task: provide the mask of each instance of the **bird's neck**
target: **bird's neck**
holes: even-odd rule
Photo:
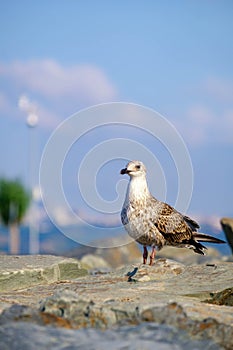
[[[150,194],[145,176],[141,176],[139,177],[132,177],[130,180],[128,187],[127,196],[128,201],[131,202],[141,201],[142,202],[147,200],[150,195]]]

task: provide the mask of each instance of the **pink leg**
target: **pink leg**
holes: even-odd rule
[[[155,252],[155,248],[156,247],[152,246],[152,249],[150,257],[150,261],[149,265],[151,266],[153,263],[153,259],[154,261],[156,250]]]
[[[143,246],[143,250],[144,248],[143,253],[143,264],[146,264],[148,255],[148,251],[146,246]]]

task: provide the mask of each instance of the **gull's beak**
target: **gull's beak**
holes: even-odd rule
[[[124,175],[122,174],[127,174],[128,173],[127,168],[125,168],[121,170],[120,173],[120,174]]]

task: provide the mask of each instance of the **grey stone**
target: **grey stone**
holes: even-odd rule
[[[198,254],[194,254],[192,250],[186,249],[181,249],[181,248],[165,246],[162,250],[157,252],[157,258],[164,258],[173,260],[177,261],[186,265],[193,265],[211,263],[219,262],[222,258],[218,250],[212,247],[208,247],[208,249],[205,256]]]
[[[111,349],[116,350],[136,350],[140,349],[147,350],[155,349],[160,350],[192,350],[202,349],[209,350],[220,350],[224,348],[208,339],[202,340],[196,340],[190,339],[185,331],[180,331],[173,327],[151,323],[141,324],[137,326],[127,326],[110,330],[102,331],[94,329],[69,330],[50,327],[44,327],[32,324],[27,324],[22,322],[0,326],[0,346],[1,350],[39,350],[43,349],[70,350],[107,350]]]
[[[0,295],[0,307],[4,309],[0,317],[0,339],[6,339],[8,334],[13,344],[9,349],[14,349],[13,333],[18,334],[22,323],[30,336],[35,338],[35,349],[39,349],[39,345],[42,340],[34,333],[30,334],[30,329],[37,331],[48,340],[40,348],[51,348],[51,341],[58,341],[54,343],[56,348],[62,349],[61,339],[65,340],[63,348],[73,349],[75,341],[77,346],[82,345],[88,349],[97,348],[99,340],[103,348],[114,344],[104,343],[103,334],[111,334],[117,349],[137,349],[136,344],[142,344],[140,348],[147,349],[155,344],[158,349],[170,349],[170,338],[174,345],[175,333],[178,340],[175,344],[181,350],[183,345],[196,344],[196,348],[217,349],[223,347],[227,349],[232,345],[231,339],[232,333],[233,315],[231,306],[220,306],[203,302],[212,295],[228,288],[232,288],[232,275],[233,263],[220,261],[213,264],[188,266],[168,259],[157,259],[153,266],[146,266],[141,264],[129,265],[106,274],[81,276],[75,279],[63,280],[49,280],[45,283],[29,286],[22,289],[2,291]],[[39,256],[30,257],[24,257],[20,264],[37,269]],[[9,256],[9,268],[17,270],[14,266],[18,259]],[[70,344],[65,334],[72,334]],[[129,277],[128,271],[132,273],[132,281],[128,283]],[[21,347],[27,349],[27,338]],[[157,339],[157,333],[153,335],[152,329],[162,336]],[[50,332],[57,332],[53,339]],[[4,341],[0,345],[0,349],[4,349]],[[88,346],[85,338],[84,333],[88,338]],[[86,329],[74,330],[74,328],[86,328]],[[92,343],[90,334],[94,334]],[[65,258],[60,258],[57,265]],[[33,328],[33,323],[40,328]],[[17,268],[24,268],[18,264]],[[68,272],[63,272],[67,276]],[[105,332],[101,333],[104,328]]]
[[[233,349],[233,326],[217,322],[214,318],[210,318],[199,320],[194,320],[188,317],[182,306],[175,303],[171,303],[165,306],[150,307],[150,308],[141,312],[139,308],[136,307],[130,311],[126,308],[113,307],[111,305],[96,305],[91,301],[80,300],[75,293],[68,292],[50,297],[42,304],[42,310],[48,313],[58,313],[58,316],[63,316],[67,319],[76,327],[84,327],[107,328],[111,327],[115,324],[123,323],[138,324],[142,321],[153,322],[160,324],[164,324],[175,327],[181,330],[185,330],[190,337],[203,340],[206,339],[211,339],[225,348]],[[62,315],[60,312],[62,309]]]
[[[138,341],[149,345],[151,340],[156,343],[156,340],[168,345],[175,334],[180,346],[186,344],[195,340],[206,341],[206,344],[215,344],[215,348],[222,347],[226,349],[231,349],[233,345],[233,327],[221,324],[215,320],[210,318],[200,321],[190,319],[179,304],[174,303],[161,307],[154,307],[144,310],[140,315],[135,309],[135,317],[133,318],[126,312],[122,312],[119,318],[119,311],[108,306],[95,306],[94,303],[78,299],[74,293],[67,292],[61,295],[54,296],[48,299],[42,307],[44,312],[25,306],[15,305],[4,311],[0,317],[0,334],[5,332],[5,326],[8,325],[7,329],[14,328],[11,322],[23,324],[25,332],[30,327],[32,323],[39,325],[53,326],[63,328],[88,328],[92,327],[103,329],[111,327],[115,324],[120,325],[122,320],[125,320],[128,324],[133,322],[136,326],[127,329],[132,333],[136,333],[138,337]],[[150,339],[148,330],[155,327],[150,324],[155,322],[157,330],[160,335],[156,334]],[[121,327],[115,327],[115,335],[125,333],[122,331],[128,328]],[[140,324],[147,321],[149,325],[143,325],[144,331],[140,332]],[[10,344],[8,339],[2,348],[8,344],[14,348],[14,340]],[[131,334],[128,338],[135,342],[135,335]],[[62,329],[57,334],[57,338],[61,337]],[[165,337],[164,331],[171,329]],[[61,322],[62,317],[68,320],[66,322]],[[56,317],[48,317],[51,312]],[[117,347],[119,346],[119,339],[117,336]],[[46,345],[49,346],[49,339]],[[115,311],[115,317],[112,316]],[[27,345],[23,342],[23,346]]]
[[[30,287],[34,285],[38,285],[52,283],[62,280],[74,279],[87,274],[87,270],[83,268],[80,262],[75,259],[45,255],[17,256],[12,256],[0,255],[0,291],[5,292]]]
[[[91,269],[95,269],[106,268],[110,270],[111,266],[109,263],[100,256],[92,254],[86,254],[81,258],[80,262],[87,266]]]
[[[226,349],[233,349],[233,326],[218,322],[212,318],[208,318],[201,321],[193,320],[187,317],[187,315],[181,306],[175,303],[173,303],[163,308],[159,307],[153,307],[149,309],[144,311],[141,316],[143,321],[152,322],[162,324],[166,323],[168,325],[173,326],[179,329],[184,330],[189,334],[192,339],[211,339],[219,345]]]
[[[40,305],[40,311],[55,315],[59,317],[63,317],[71,323],[73,327],[92,327],[104,329],[108,328],[123,320],[131,323],[135,322],[136,315],[134,308],[132,311],[128,310],[123,305],[115,307],[110,304],[103,305],[94,303],[91,299],[80,298],[76,293],[71,291],[65,290],[65,291],[56,293],[42,301]]]
[[[116,237],[111,237],[102,241],[99,240],[89,244],[94,246],[92,247],[80,247],[68,252],[66,256],[70,257],[74,257],[80,259],[82,259],[83,256],[91,254],[92,255],[99,256],[105,260],[109,265],[111,267],[115,268],[124,266],[125,264],[136,263],[140,263],[142,260],[141,253],[139,247],[136,242],[130,240],[128,235],[120,235]],[[113,248],[103,248],[108,246]]]
[[[32,323],[45,326],[50,325],[57,327],[68,328],[68,329],[73,327],[70,321],[51,313],[42,312],[37,308],[30,307],[30,306],[14,304],[10,307],[4,310],[3,311],[0,316],[0,325],[3,325],[7,323],[16,322],[23,322]]]

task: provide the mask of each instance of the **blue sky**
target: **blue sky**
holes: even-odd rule
[[[25,183],[28,177],[28,131],[25,123],[27,114],[18,108],[19,96],[26,95],[31,106],[39,116],[39,126],[34,130],[35,136],[34,171],[38,174],[40,156],[50,135],[60,123],[79,110],[96,104],[117,101],[129,102],[143,105],[157,111],[173,124],[186,143],[192,159],[194,174],[194,184],[193,195],[188,212],[200,215],[232,216],[233,140],[233,5],[232,1],[82,1],[45,1],[35,2],[22,0],[21,2],[0,0],[0,160],[0,175],[22,178]],[[177,184],[173,177],[174,166],[162,148],[153,146],[153,142],[145,136],[129,133],[132,138],[138,139],[154,152],[162,164],[167,180],[168,201],[173,205]],[[119,179],[118,169],[123,163],[119,160],[111,167],[105,166],[107,176],[97,177],[99,189],[104,198],[113,198],[115,193],[115,184]],[[64,186],[67,190],[67,196],[75,207],[76,197],[73,196],[75,183],[68,180],[75,178],[78,166],[76,157],[71,153],[69,159],[71,166],[65,169],[66,178]],[[82,142],[80,155],[88,151],[89,145],[114,135],[103,130],[103,135],[93,134],[92,143]],[[77,198],[77,207],[81,206],[85,212],[85,204]],[[127,131],[119,128],[119,133],[127,137]],[[151,176],[154,182],[152,186],[156,188],[155,176]]]

